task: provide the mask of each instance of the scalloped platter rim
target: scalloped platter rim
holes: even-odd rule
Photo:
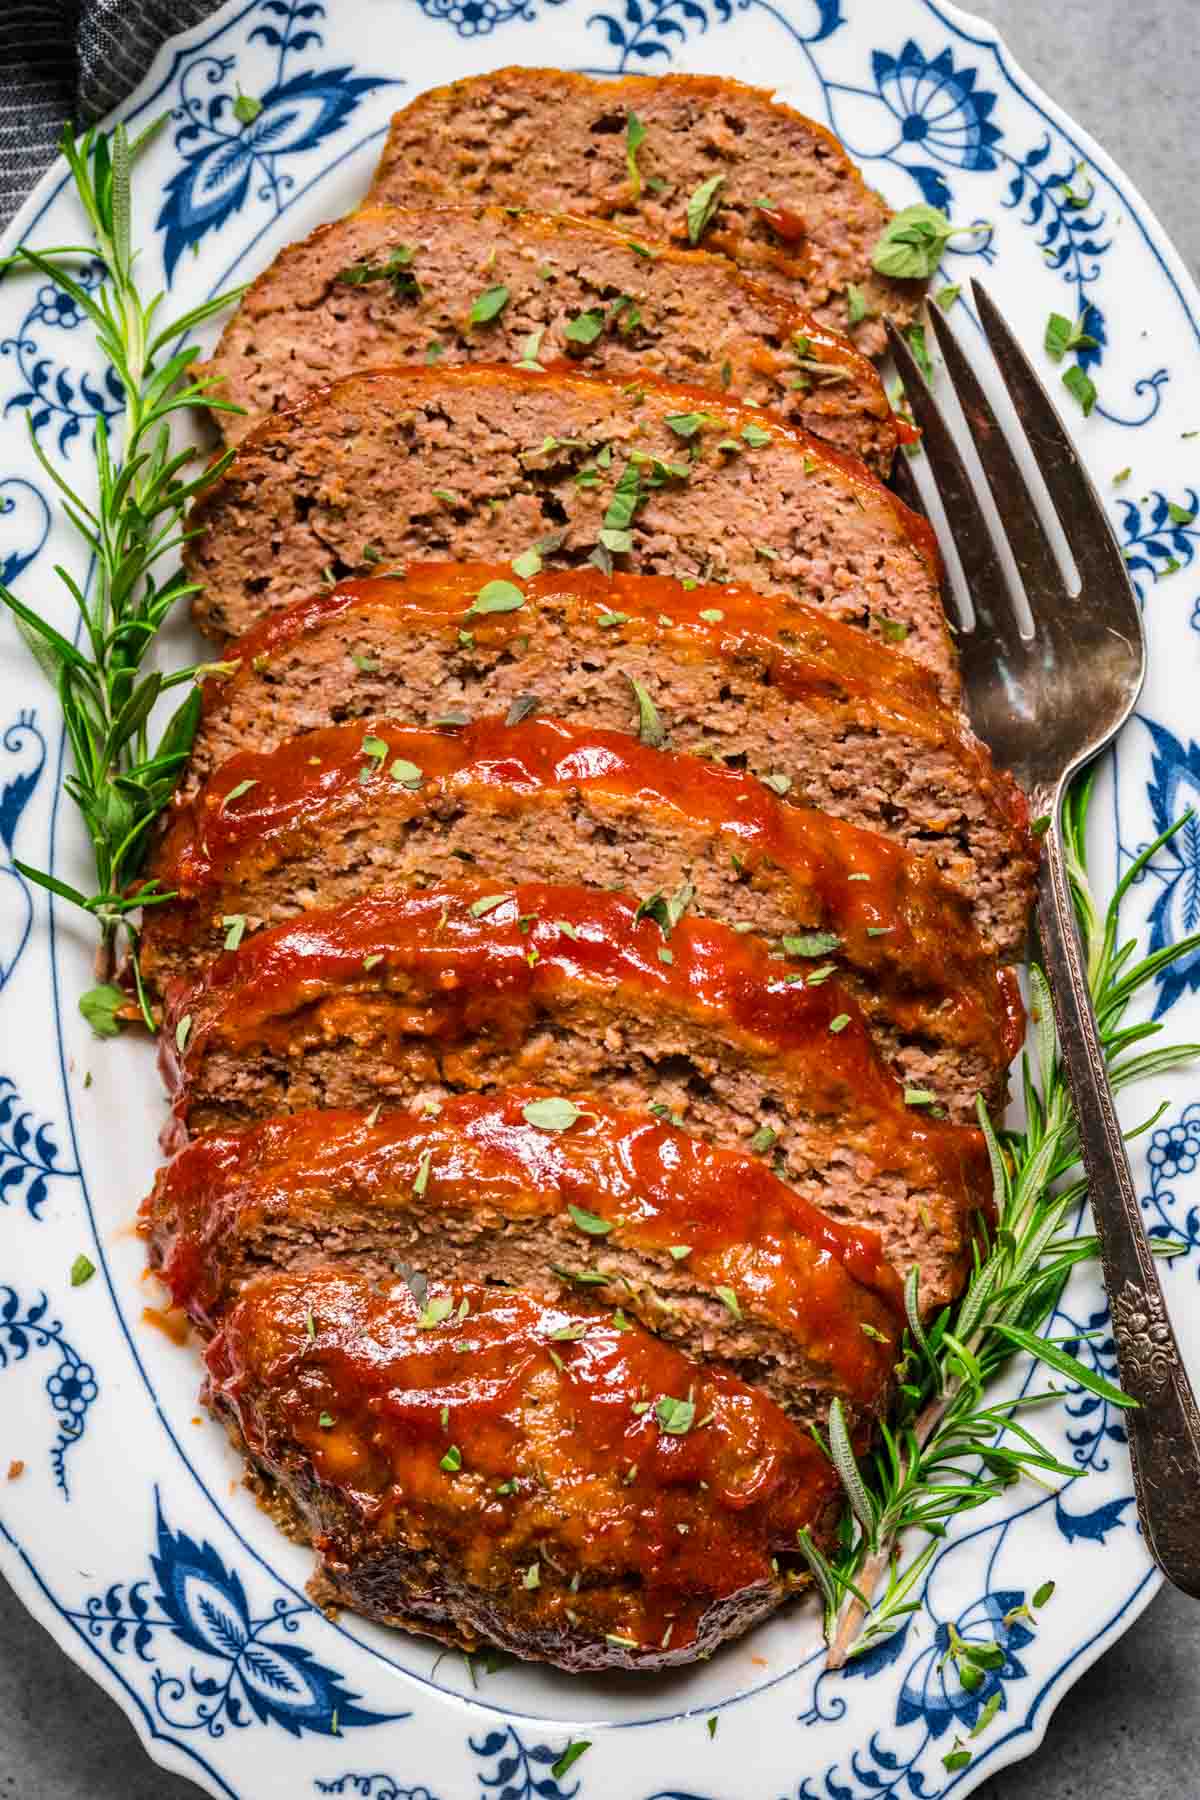
[[[895,1800],[962,1795],[1036,1747],[1059,1697],[1144,1608],[1159,1585],[1138,1533],[1120,1419],[1103,1403],[1070,1391],[1045,1419],[1050,1442],[1081,1476],[1057,1494],[1022,1487],[956,1524],[930,1564],[910,1624],[841,1677],[824,1673],[812,1607],[789,1610],[696,1669],[658,1678],[584,1678],[509,1663],[489,1674],[418,1639],[319,1614],[304,1597],[310,1557],[282,1539],[239,1484],[236,1457],[197,1405],[198,1361],[157,1329],[132,1216],[151,1175],[163,1104],[146,1044],[92,1040],[73,999],[90,981],[87,923],[27,883],[14,858],[87,885],[83,837],[61,794],[63,739],[46,685],[6,624],[0,688],[0,1372],[14,1477],[0,1484],[0,1567],[36,1617],[127,1712],[152,1758],[213,1794],[255,1800],[331,1793],[390,1800]],[[1100,398],[1078,437],[1118,528],[1148,619],[1151,673],[1140,705],[1097,785],[1091,851],[1099,891],[1200,793],[1200,754],[1189,697],[1200,633],[1199,440],[1187,396],[1200,390],[1200,296],[1145,203],[1100,149],[1021,73],[990,26],[933,0],[828,0],[346,0],[335,9],[316,0],[233,0],[201,26],[170,41],[123,112],[133,122],[173,114],[137,173],[135,226],[145,284],[166,280],[177,310],[256,272],[279,247],[356,202],[392,109],[424,87],[514,61],[614,73],[693,69],[776,83],[781,96],[831,125],[893,205],[925,200],[992,227],[945,257],[946,284],[980,271],[1030,344],[1052,311],[1088,315],[1098,347],[1083,354]],[[28,437],[73,480],[86,479],[93,426],[121,403],[68,296],[17,277],[0,285],[0,577],[57,609],[52,564],[78,561]],[[1188,1363],[1200,1373],[1200,1316],[1191,1301],[1200,1272],[1200,1096],[1178,1075],[1128,1101],[1127,1120],[1166,1106],[1137,1149],[1135,1172],[1150,1231],[1186,1240],[1165,1278]],[[1194,825],[1155,857],[1123,908],[1126,932],[1150,949],[1172,943],[1200,924],[1200,833]],[[1086,1268],[1070,1282],[1055,1327],[1106,1372],[1114,1366],[1099,1278]],[[62,163],[48,172],[3,243],[74,241],[79,228]],[[1200,1036],[1200,955],[1159,981],[1147,1003],[1175,1038]],[[1000,1641],[1005,1662],[969,1693],[942,1656],[950,1630]],[[1057,1591],[1033,1618],[1008,1616],[1051,1576]],[[591,1746],[566,1772],[554,1767],[569,1740]],[[73,1288],[70,1267],[83,1252],[97,1276]],[[239,91],[263,102],[252,121],[232,112]],[[977,330],[964,296],[951,309],[964,334]],[[188,633],[180,624],[167,648],[182,661]]]

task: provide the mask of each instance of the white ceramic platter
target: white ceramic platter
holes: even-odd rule
[[[1058,1494],[1024,1486],[967,1519],[938,1552],[909,1628],[842,1677],[825,1674],[813,1613],[794,1609],[692,1671],[661,1678],[585,1678],[511,1665],[488,1677],[419,1640],[320,1616],[303,1597],[310,1557],[281,1538],[239,1484],[237,1460],[197,1406],[198,1361],[143,1320],[142,1256],[130,1222],[152,1175],[163,1102],[145,1043],[98,1044],[77,1013],[93,950],[86,922],[26,884],[13,857],[89,885],[81,831],[61,797],[62,745],[53,698],[7,622],[0,622],[0,1402],[4,1455],[25,1462],[20,1478],[0,1482],[0,1565],[37,1617],[126,1709],[154,1757],[214,1794],[271,1800],[327,1793],[413,1800],[913,1800],[963,1793],[1037,1745],[1056,1699],[1144,1607],[1157,1585],[1134,1521],[1128,1462],[1116,1413],[1080,1392],[1041,1423],[1081,1478]],[[132,121],[173,116],[137,174],[135,229],[147,288],[165,278],[176,310],[255,273],[281,245],[345,210],[362,194],[390,111],[424,87],[512,61],[608,71],[710,70],[765,84],[834,128],[897,207],[922,197],[993,230],[945,259],[946,281],[979,271],[1031,345],[1051,312],[1090,312],[1099,405],[1078,435],[1128,551],[1147,611],[1151,677],[1094,810],[1093,866],[1103,892],[1119,866],[1200,796],[1200,746],[1193,740],[1200,645],[1200,525],[1188,522],[1200,483],[1200,299],[1150,211],[1101,151],[1017,70],[988,27],[928,0],[405,0],[235,0],[206,25],[167,47],[126,111]],[[0,575],[71,630],[51,567],[78,558],[28,434],[73,480],[88,486],[94,419],[120,405],[75,308],[53,287],[18,276],[0,286]],[[1170,1103],[1135,1161],[1149,1226],[1188,1240],[1165,1276],[1177,1326],[1199,1372],[1200,1097],[1186,1078],[1129,1099],[1129,1118]],[[1191,823],[1132,892],[1124,923],[1145,947],[1172,942],[1200,924],[1200,823]],[[47,176],[8,234],[8,244],[78,242],[81,223],[61,165]],[[1079,1352],[1111,1373],[1102,1290],[1091,1271],[1071,1283],[1055,1333],[1094,1332]],[[1007,1660],[970,1694],[941,1658],[951,1622],[966,1636],[999,1637]],[[1153,992],[1173,1038],[1200,1036],[1200,956]],[[942,1762],[998,1689],[1001,1705],[960,1772]],[[1033,1630],[1004,1616],[1051,1576],[1058,1589]],[[592,1746],[561,1780],[552,1765],[572,1736]],[[232,114],[238,90],[263,102],[250,125]],[[83,1251],[99,1274],[73,1289],[68,1271]]]

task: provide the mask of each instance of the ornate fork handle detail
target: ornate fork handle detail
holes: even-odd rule
[[[1172,1583],[1200,1598],[1200,1415],[1186,1375],[1143,1224],[1088,993],[1060,834],[1060,809],[1064,783],[1054,793],[1037,796],[1051,816],[1039,882],[1038,913],[1045,969],[1054,999],[1059,1042],[1078,1121],[1081,1147],[1111,1309],[1122,1387],[1140,1404],[1125,1415],[1138,1509],[1144,1531],[1155,1556]]]

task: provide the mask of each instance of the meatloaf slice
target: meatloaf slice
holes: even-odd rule
[[[784,1185],[758,1157],[712,1147],[644,1114],[622,1113],[595,1103],[564,1132],[537,1127],[539,1091],[523,1088],[497,1096],[457,1095],[433,1117],[395,1111],[381,1115],[322,1111],[273,1120],[233,1134],[204,1134],[162,1170],[141,1212],[150,1264],[204,1332],[218,1325],[247,1283],[267,1269],[300,1270],[325,1261],[390,1280],[402,1263],[420,1302],[430,1281],[492,1281],[558,1304],[572,1290],[621,1310],[678,1347],[765,1389],[792,1415],[822,1418],[834,1393],[863,1414],[876,1407],[890,1382],[903,1318],[898,1286],[874,1233],[836,1226]]]
[[[381,1284],[339,1268],[266,1276],[245,1290],[207,1352],[210,1399],[233,1420],[253,1462],[285,1491],[321,1556],[314,1598],[472,1649],[482,1640],[571,1669],[651,1668],[689,1662],[770,1612],[798,1582],[796,1536],[806,1526],[828,1547],[838,1492],[837,1475],[819,1447],[766,1396],[583,1299],[547,1303],[529,1294],[465,1282],[433,1286],[420,1307],[403,1280]]]
[[[1015,979],[983,948],[965,896],[946,882],[930,859],[915,856],[877,835],[781,800],[753,776],[645,746],[630,735],[552,720],[495,718],[457,729],[423,731],[376,719],[303,735],[263,755],[235,755],[176,817],[148,872],[179,899],[148,909],[141,940],[142,971],[161,992],[174,980],[194,981],[222,943],[307,910],[365,897],[384,884],[435,886],[458,861],[467,875],[503,881],[579,882],[640,895],[669,933],[672,912],[690,907],[774,939],[809,972],[839,970],[904,1081],[971,1119],[979,1092],[995,1110],[1005,1101],[1004,1072],[1020,1045],[1022,1013]]]
[[[272,747],[296,733],[371,713],[425,722],[542,702],[573,724],[631,731],[640,723],[634,681],[650,705],[641,730],[654,738],[656,721],[672,747],[758,772],[779,793],[883,834],[919,854],[927,853],[971,897],[982,936],[1007,959],[1022,954],[1037,859],[1024,798],[952,710],[940,704],[927,671],[875,644],[861,632],[803,608],[731,587],[686,589],[674,581],[576,571],[517,582],[507,567],[414,565],[406,580],[353,583],[268,619],[225,655],[235,672],[207,681],[187,792],[230,755]],[[510,579],[525,597],[507,613],[483,613],[476,598],[496,579]]]
[[[599,80],[559,70],[509,67],[427,91],[396,114],[370,193],[375,203],[458,203],[463,197],[610,218],[635,235],[704,244],[801,299],[826,325],[849,334],[867,355],[883,354],[882,315],[910,322],[925,284],[884,279],[872,267],[873,251],[890,216],[885,202],[867,186],[841,144],[824,128],[772,98],[771,92],[722,77],[686,74]],[[863,308],[851,303],[856,288]]]
[[[348,376],[318,391],[292,410],[265,418],[243,439],[229,468],[193,506],[185,555],[190,574],[202,587],[193,606],[199,626],[214,637],[238,636],[262,616],[346,576],[418,557],[514,559],[539,544],[545,561],[569,567],[595,556],[638,572],[737,581],[762,592],[787,593],[862,627],[936,670],[949,696],[958,697],[958,677],[939,590],[939,561],[930,527],[857,463],[769,414],[737,407],[704,391],[641,379],[635,387],[595,376],[471,364],[450,368],[381,369]]]
[[[173,998],[159,1047],[179,1129],[225,1128],[282,1111],[389,1101],[428,1105],[450,1094],[534,1082],[566,1094],[599,1093],[620,1107],[656,1106],[719,1144],[751,1141],[776,1149],[783,1169],[824,1212],[880,1231],[888,1259],[901,1275],[918,1260],[927,1295],[953,1291],[963,1268],[927,1220],[965,1218],[991,1188],[986,1148],[979,1130],[928,1118],[911,1105],[876,1052],[857,1004],[836,975],[813,983],[754,939],[712,920],[684,917],[664,944],[661,927],[626,896],[577,887],[525,884],[502,892],[467,884],[360,901],[264,931],[214,961],[196,987]]]
[[[476,360],[547,365],[565,357],[630,381],[644,370],[669,380],[698,383],[754,406],[772,409],[886,474],[894,456],[898,430],[879,377],[870,361],[785,296],[750,280],[723,257],[665,246],[633,246],[627,235],[601,222],[488,207],[365,208],[287,247],[249,289],[206,368],[224,398],[247,409],[244,418],[218,410],[213,418],[231,442],[242,438],[256,416],[294,403],[315,386],[371,365],[438,360],[450,364]],[[486,319],[473,323],[472,314],[485,294]]]

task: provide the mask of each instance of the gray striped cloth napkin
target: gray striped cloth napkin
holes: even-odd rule
[[[71,118],[80,128],[103,116],[128,95],[147,70],[157,49],[168,36],[198,23],[215,10],[220,0],[0,0],[0,227],[6,224],[53,158],[63,122]]]

